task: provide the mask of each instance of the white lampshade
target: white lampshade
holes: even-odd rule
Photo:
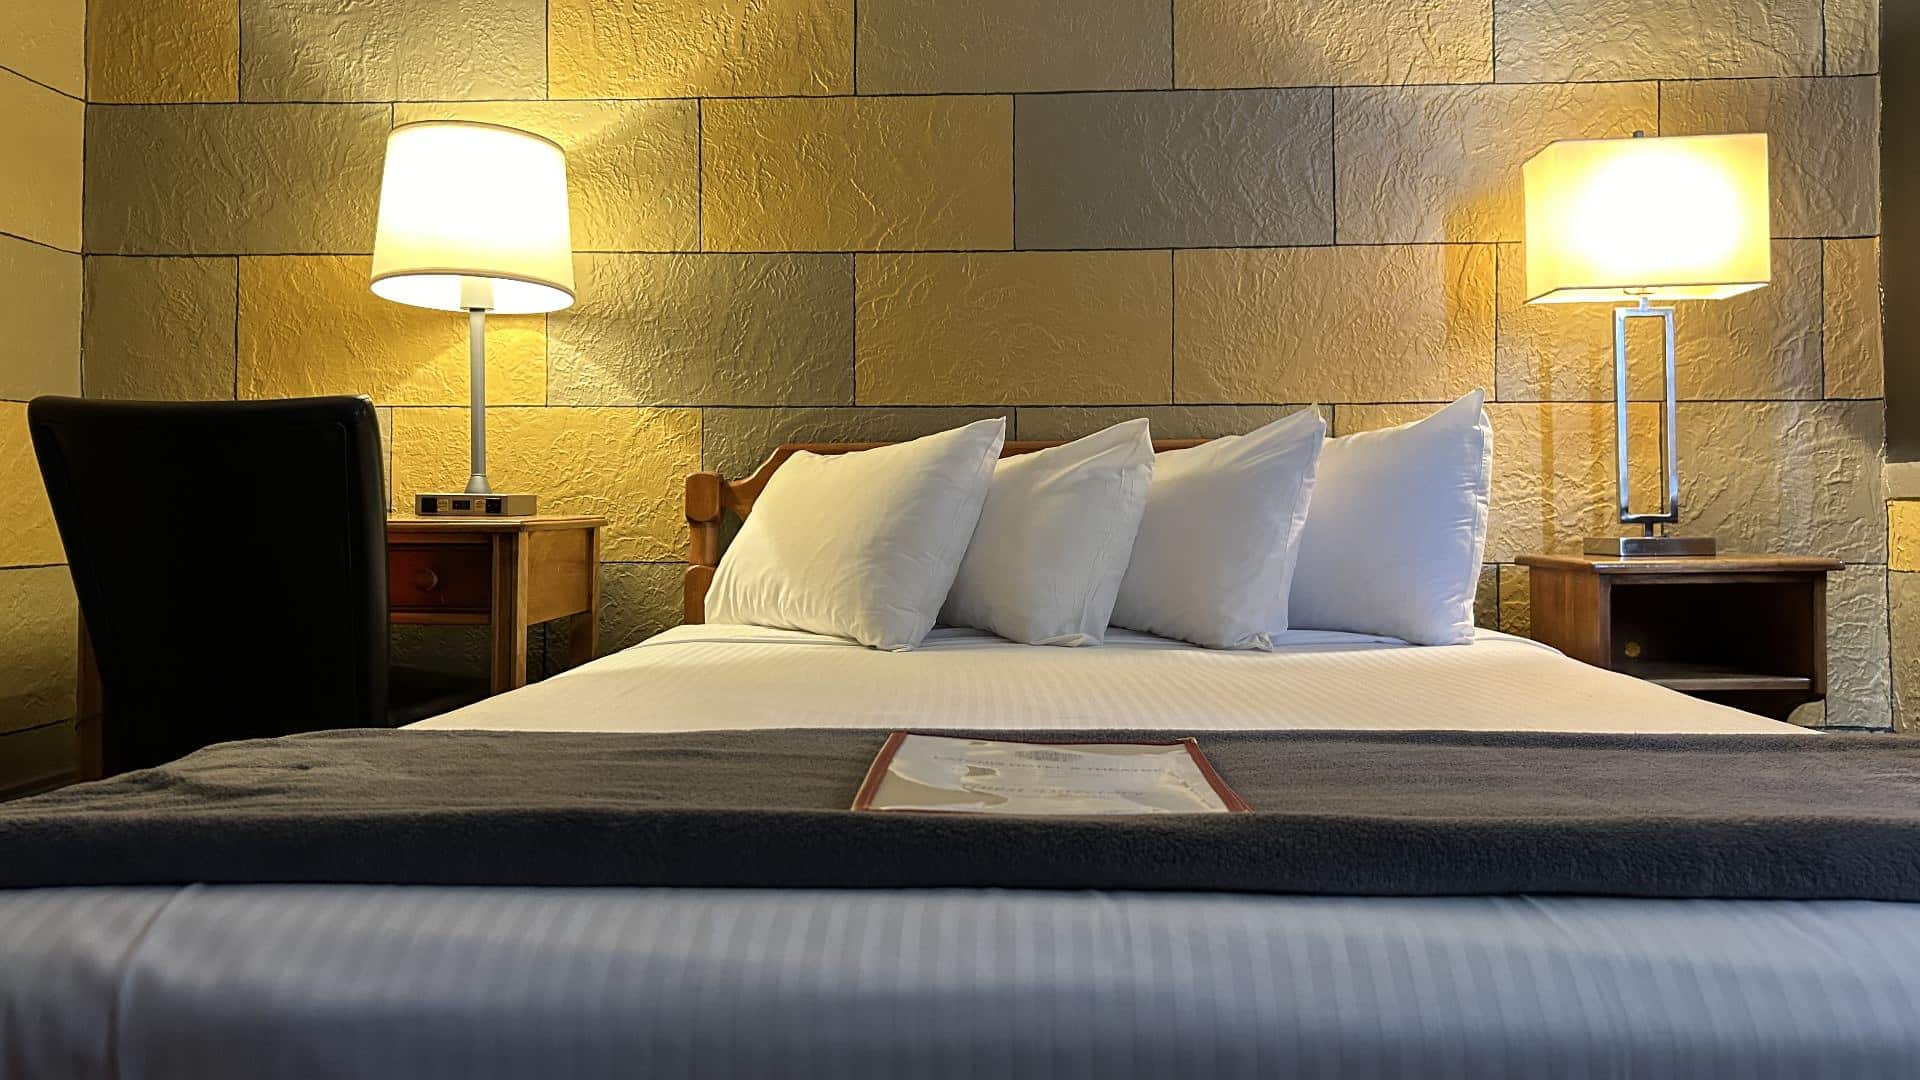
[[[395,127],[388,140],[373,257],[371,290],[386,299],[417,306],[451,311],[481,309],[504,314],[542,313],[567,308],[574,300],[574,286],[565,159],[563,149],[548,139],[516,129],[473,122],[428,121]]]
[[[1770,279],[1770,226],[1767,135],[1745,134],[1555,141],[1524,164],[1527,294],[1530,304],[1592,301],[1721,299],[1765,286]]]

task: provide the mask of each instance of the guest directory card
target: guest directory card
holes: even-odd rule
[[[1237,812],[1249,807],[1223,783],[1192,738],[1166,743],[1047,743],[994,740],[894,732],[876,757],[853,805],[854,810],[971,813],[1014,815],[1090,815]]]

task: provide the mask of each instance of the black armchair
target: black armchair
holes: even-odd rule
[[[159,764],[213,742],[390,723],[385,518],[381,439],[373,406],[363,398],[336,397],[262,402],[160,403],[41,398],[29,404],[29,428],[97,661],[103,697],[102,763],[107,773]]]

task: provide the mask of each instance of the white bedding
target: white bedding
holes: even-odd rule
[[[1533,730],[1606,732],[1799,733],[1799,728],[1703,701],[1577,662],[1540,643],[1484,630],[1467,646],[1419,647],[1385,638],[1317,631],[1282,634],[1273,653],[1210,650],[1115,628],[1102,647],[1059,649],[1014,644],[978,631],[939,629],[916,651],[889,654],[821,635],[737,625],[688,625],[532,686],[418,723],[415,727],[511,730],[652,731],[810,727],[1127,728],[1181,730],[1285,728]]]
[[[954,890],[505,889],[353,886],[192,886],[170,889],[0,891],[0,1077],[663,1076],[1424,1076],[1911,1076],[1920,1045],[1920,905],[1555,897],[1313,897]],[[417,725],[429,728],[636,731],[802,726],[1245,728],[1530,728],[1574,731],[1799,732],[1578,663],[1535,643],[1483,631],[1471,645],[1425,648],[1343,634],[1291,633],[1274,653],[1216,652],[1124,632],[1091,649],[1018,646],[974,632],[940,631],[919,651],[888,654],[814,635],[731,626],[687,626],[541,683]]]

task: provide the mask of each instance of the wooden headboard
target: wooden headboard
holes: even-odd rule
[[[705,598],[721,555],[721,524],[728,513],[744,520],[775,472],[795,453],[805,451],[817,454],[837,454],[871,449],[891,444],[887,442],[850,442],[846,443],[782,443],[754,473],[742,479],[729,480],[716,472],[696,472],[686,477],[686,516],[689,528],[688,566],[683,583],[683,622],[691,624],[703,623]],[[1028,453],[1060,445],[1062,440],[1006,441],[1000,456]],[[1207,440],[1192,439],[1165,439],[1152,442],[1156,452],[1189,448]]]

